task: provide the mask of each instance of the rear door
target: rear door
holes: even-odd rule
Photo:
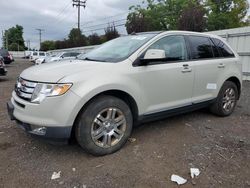
[[[220,55],[218,51],[209,37],[203,36],[187,36],[189,42],[190,50],[191,62],[194,67],[195,71],[194,87],[193,94],[193,102],[196,103],[207,101],[214,98],[216,92],[218,88],[218,85],[217,85],[221,69],[220,70],[221,60]]]

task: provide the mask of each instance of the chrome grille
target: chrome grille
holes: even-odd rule
[[[32,96],[34,91],[37,84],[37,83],[25,80],[20,77],[19,77],[15,86],[15,91],[17,95],[18,96],[23,99],[27,101],[31,101]]]

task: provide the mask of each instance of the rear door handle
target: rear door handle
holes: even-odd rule
[[[218,66],[218,68],[225,68],[225,64],[224,63],[220,63]]]
[[[182,73],[185,73],[192,72],[192,70],[189,66],[188,64],[183,64],[183,68]]]

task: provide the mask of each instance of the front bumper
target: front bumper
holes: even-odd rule
[[[10,118],[12,121],[15,120],[18,126],[26,132],[36,137],[37,137],[49,140],[50,141],[60,142],[64,142],[68,140],[70,138],[71,134],[71,126],[65,127],[51,127],[41,126],[31,125],[27,123],[21,121],[17,119],[16,118],[14,115],[14,107],[11,101],[9,101],[8,103],[7,101],[7,106],[8,114]]]

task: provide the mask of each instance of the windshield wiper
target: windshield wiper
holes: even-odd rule
[[[82,60],[94,61],[101,62],[107,62],[104,60],[100,60],[92,59],[90,58],[86,57]]]

